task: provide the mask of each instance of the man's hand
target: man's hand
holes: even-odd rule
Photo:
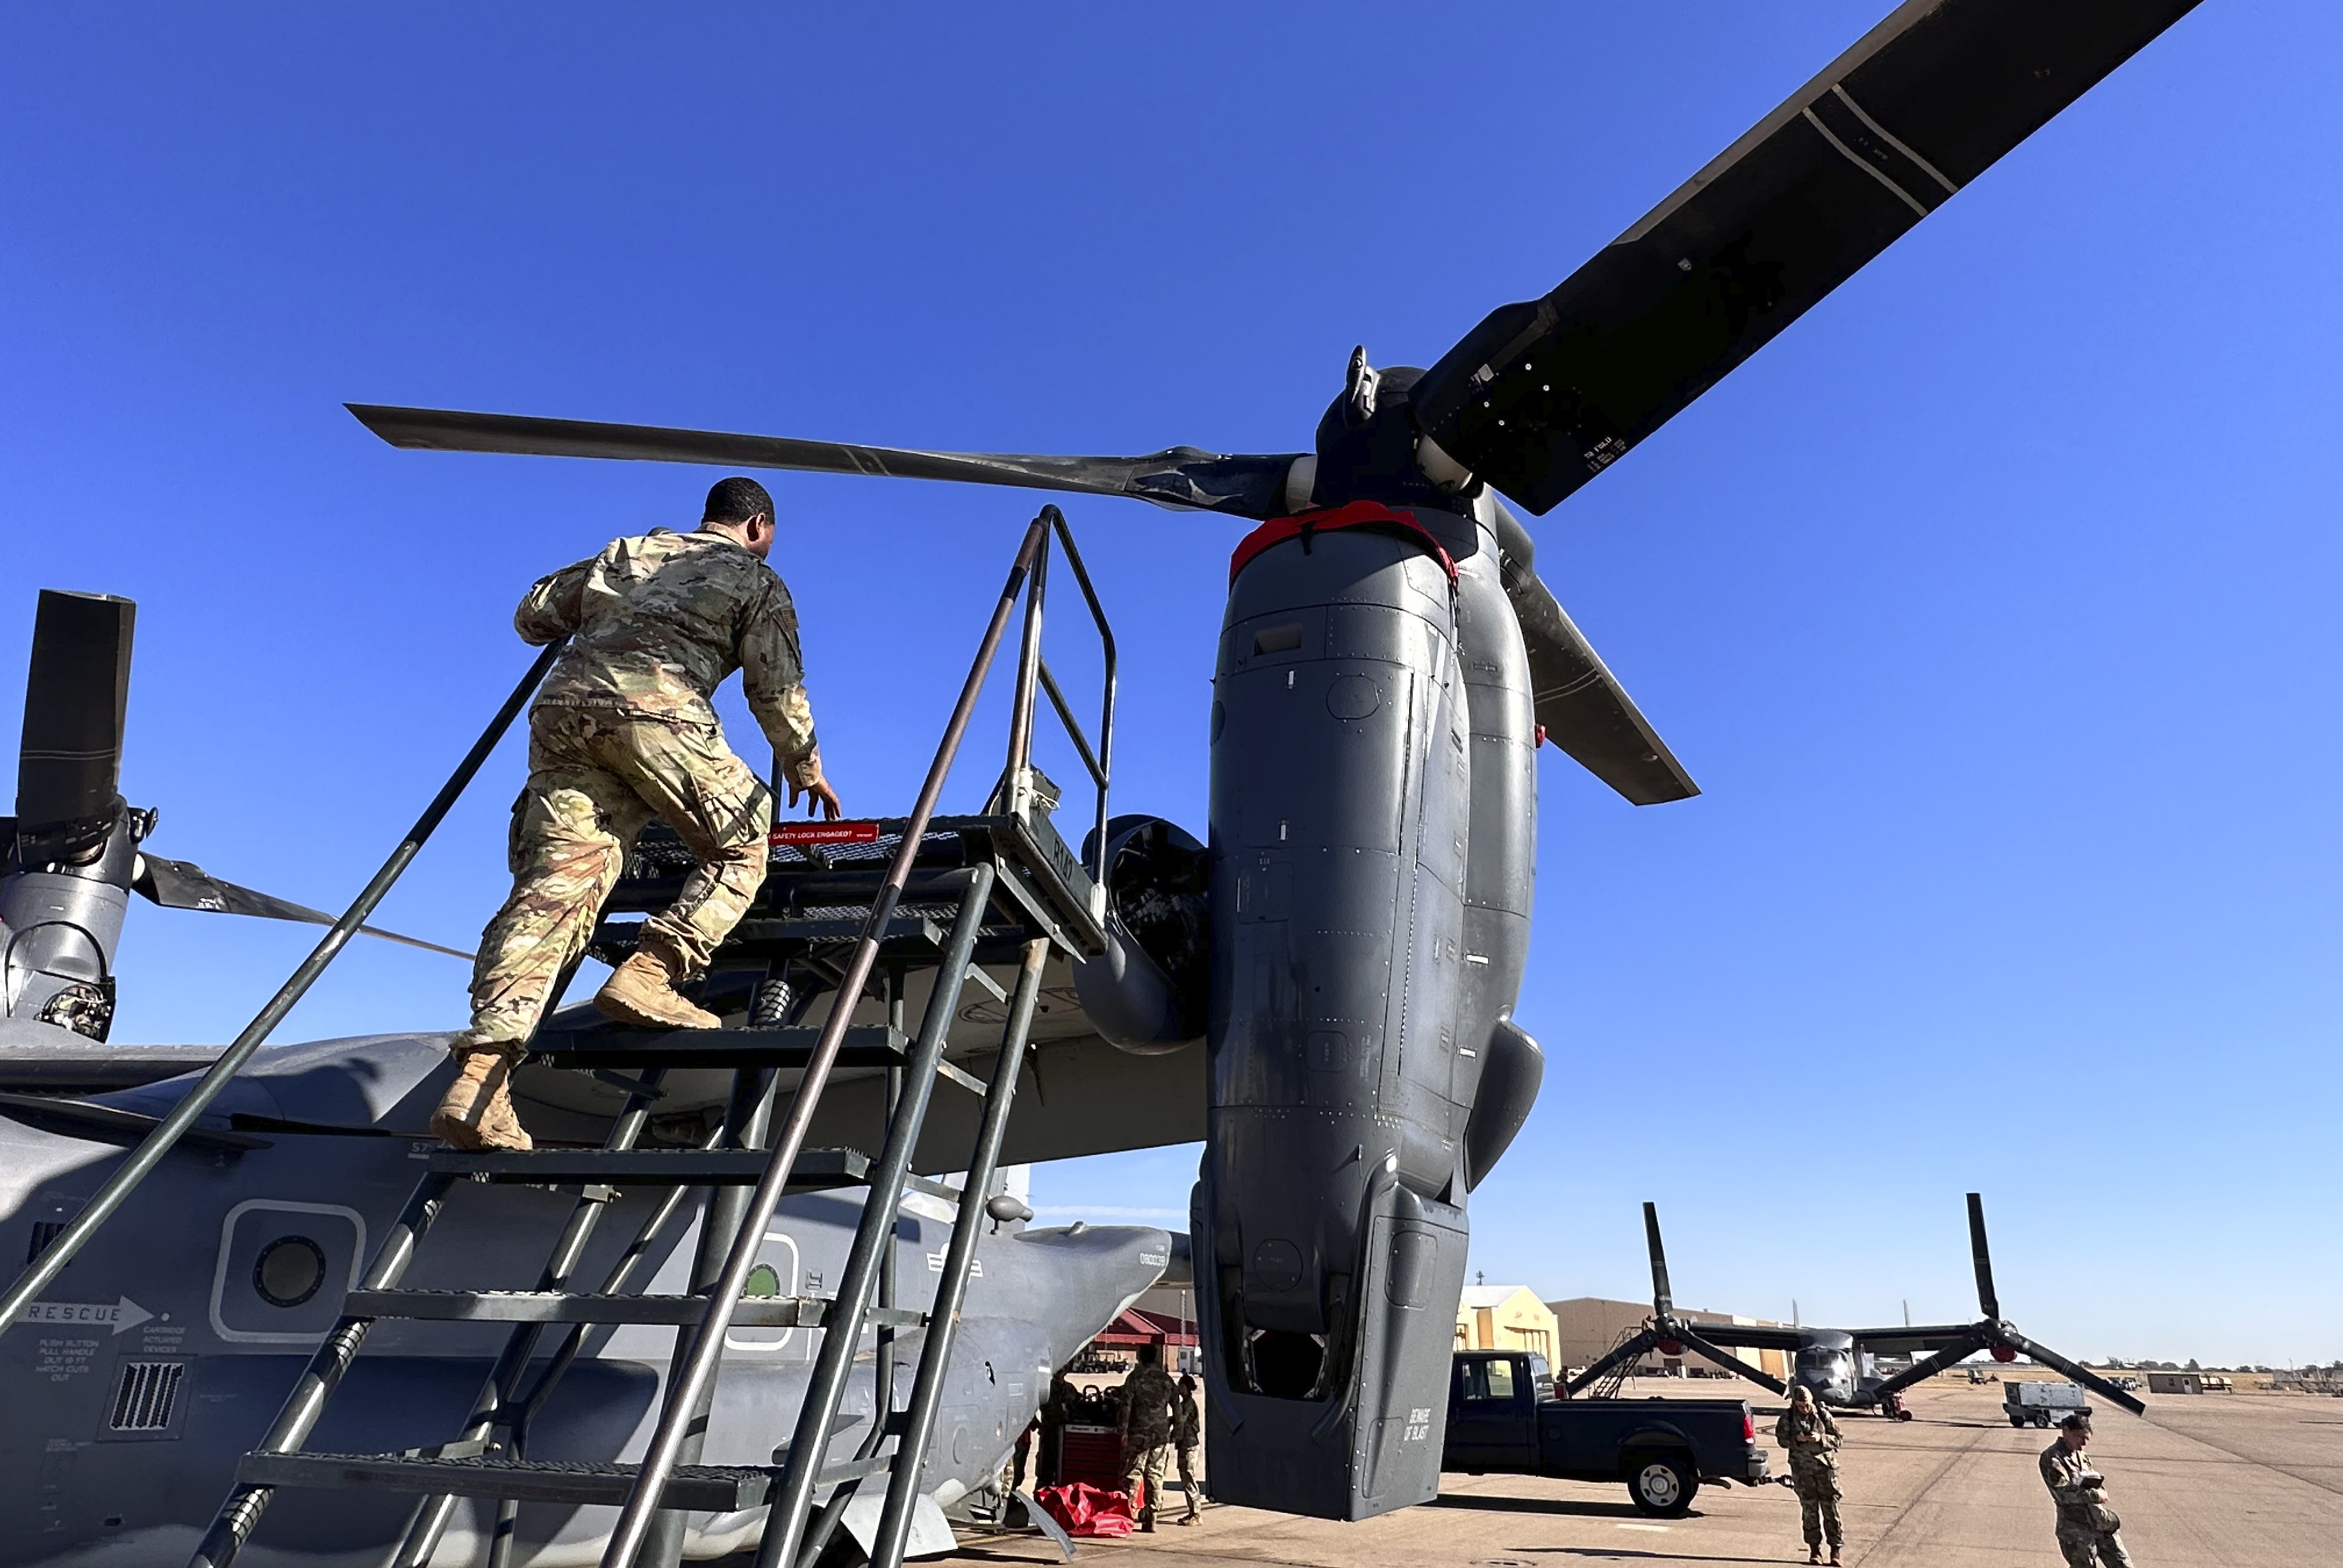
[[[824,779],[818,754],[800,768],[786,769],[785,776],[789,789],[788,807],[794,810],[801,798],[805,799],[809,816],[813,816],[818,806],[826,820],[839,820],[843,815],[839,797]]]

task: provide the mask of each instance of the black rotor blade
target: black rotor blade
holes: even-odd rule
[[[1473,330],[1416,384],[1411,397],[1420,426],[1453,457],[1534,513],[1544,514],[1668,420],[1978,175],[2195,6],[2197,0],[1909,0],[1674,193],[1541,300],[1502,307]]]
[[[2027,1339],[2005,1324],[1998,1328],[1993,1337],[2036,1362],[2052,1368],[2074,1382],[2095,1392],[2102,1397],[2138,1415],[2145,1415],[2145,1405],[2139,1399],[2093,1372]]]
[[[1728,1372],[1748,1379],[1778,1395],[1787,1394],[1786,1384],[1746,1362],[1713,1343],[1679,1320],[1671,1325],[1675,1335],[1684,1346]]]
[[[135,601],[115,596],[43,589],[39,595],[27,682],[17,781],[16,811],[18,831],[35,836],[79,825],[111,826],[116,808],[136,614]]]
[[[1883,1402],[1888,1396],[1951,1367],[1988,1346],[1992,1342],[1986,1328],[1982,1325],[1932,1355],[1916,1361],[1903,1372],[1886,1379],[1855,1402],[1865,1404]]]
[[[1994,1282],[1980,1193],[1969,1192],[1966,1197],[1973,1258],[1981,1312],[1986,1320],[1999,1321],[2001,1313]]]
[[[1574,1395],[1594,1383],[1618,1365],[1635,1359],[1656,1345],[1661,1335],[1654,1329],[1647,1327],[1630,1337],[1586,1368],[1566,1384],[1567,1392]]]
[[[1112,457],[934,452],[729,433],[505,415],[349,404],[348,408],[361,423],[391,445],[407,448],[705,464],[729,467],[958,481],[1136,498],[1168,507],[1222,512],[1258,519],[1283,514],[1287,475],[1299,454],[1222,456],[1183,446],[1139,457]]]
[[[1535,717],[1550,741],[1634,805],[1658,804],[1696,797],[1701,790],[1540,578],[1526,569],[1517,576],[1508,568],[1500,574],[1523,635],[1532,682]]]
[[[141,854],[141,870],[133,884],[135,890],[160,907],[247,916],[325,926],[334,926],[337,917],[216,878],[193,863]],[[471,961],[474,954],[371,926],[361,925],[362,934]]]
[[[1673,1300],[1664,1247],[1654,1202],[1645,1201],[1643,1206],[1654,1295],[1654,1312],[1656,1318],[1666,1319],[1673,1317]]]

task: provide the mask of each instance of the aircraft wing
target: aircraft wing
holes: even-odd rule
[[[1848,1331],[1862,1350],[1875,1354],[1904,1355],[1939,1351],[1954,1343],[1976,1337],[1977,1326],[1974,1324],[1957,1325],[1925,1325]]]
[[[1805,1343],[1805,1335],[1797,1329],[1771,1326],[1704,1322],[1686,1319],[1686,1325],[1708,1341],[1720,1345],[1763,1348],[1795,1352]]]

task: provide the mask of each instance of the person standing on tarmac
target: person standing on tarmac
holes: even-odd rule
[[[571,638],[530,707],[529,777],[513,809],[509,854],[514,890],[485,930],[471,986],[472,1024],[450,1044],[459,1070],[431,1121],[433,1133],[458,1149],[527,1150],[533,1145],[510,1105],[509,1081],[558,980],[583,951],[639,831],[656,816],[675,830],[699,863],[672,906],[645,922],[639,944],[594,999],[604,1014],[640,1028],[715,1028],[719,1022],[673,989],[698,976],[754,899],[766,872],[772,792],[729,748],[709,699],[735,668],[795,806],[801,798],[834,820],[842,809],[824,776],[802,672],[797,617],[788,589],[766,561],[775,536],[774,507],[765,487],[748,477],[726,477],[710,488],[699,530],[625,538],[533,585],[514,619],[523,641],[538,646]]]
[[[1837,1453],[1842,1439],[1834,1419],[1816,1399],[1810,1386],[1801,1383],[1792,1389],[1790,1405],[1777,1421],[1774,1432],[1778,1444],[1788,1451],[1792,1484],[1800,1502],[1803,1530],[1812,1564],[1823,1563],[1822,1547],[1826,1538],[1832,1564],[1840,1563],[1843,1537],[1838,1510]]]
[[[2056,1505],[2056,1539],[2069,1568],[2130,1568],[2131,1560],[2120,1538],[2120,1517],[2107,1499],[2103,1477],[2090,1463],[2086,1449],[2092,1429],[2088,1417],[2077,1412],[2059,1422],[2059,1436],[2039,1457],[2039,1472]]]
[[[1166,1474],[1168,1452],[1175,1424],[1176,1388],[1161,1364],[1161,1347],[1144,1343],[1137,1349],[1138,1363],[1122,1384],[1121,1432],[1127,1489],[1138,1509],[1138,1528],[1144,1533],[1154,1532],[1159,1493]]]
[[[1201,1413],[1198,1402],[1198,1385],[1192,1374],[1182,1373],[1176,1385],[1172,1441],[1187,1508],[1179,1523],[1192,1526],[1201,1518],[1200,1490],[1195,1478],[1195,1457],[1201,1440]]]

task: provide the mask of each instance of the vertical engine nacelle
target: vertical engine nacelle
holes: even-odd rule
[[[1436,1491],[1454,1311],[1465,1267],[1465,1133],[1489,1040],[1509,1016],[1524,962],[1535,779],[1525,662],[1486,531],[1456,514],[1418,508],[1409,528],[1322,528],[1241,551],[1221,647],[1212,713],[1211,1084],[1210,1139],[1192,1217],[1211,1397],[1210,1462],[1222,1500],[1358,1519],[1429,1499]]]

